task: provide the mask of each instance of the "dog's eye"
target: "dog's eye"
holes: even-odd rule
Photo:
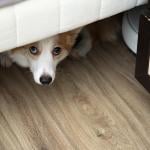
[[[56,56],[60,54],[62,50],[60,47],[55,47],[52,52],[53,55]]]
[[[38,53],[38,49],[34,46],[31,46],[29,49],[31,54],[36,55]]]

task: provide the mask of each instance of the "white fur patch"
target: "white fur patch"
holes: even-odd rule
[[[22,67],[29,67],[29,63],[27,58],[23,55],[20,53],[15,53],[12,55],[10,55],[10,57],[13,61],[14,62],[21,66]]]

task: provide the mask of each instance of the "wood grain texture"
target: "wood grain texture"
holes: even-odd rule
[[[79,60],[74,60],[68,59],[61,64],[58,69],[57,77],[54,84],[49,87],[41,87],[35,84],[29,71],[21,69],[15,66],[7,70],[1,69],[0,72],[0,150],[150,150],[150,96],[142,86],[135,80],[134,76],[135,58],[122,43],[104,43],[97,47],[89,54],[87,58]]]

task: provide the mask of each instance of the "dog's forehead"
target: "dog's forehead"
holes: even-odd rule
[[[47,50],[45,49],[49,50],[52,49],[56,42],[56,37],[51,37],[46,39],[45,39],[38,42],[38,48],[41,50]]]
[[[55,47],[61,47],[67,50],[69,50],[72,46],[74,42],[75,38],[74,40],[74,34],[71,32],[67,32],[65,33],[59,34],[49,38],[42,40],[38,42],[38,48],[42,51],[47,49],[51,50]]]

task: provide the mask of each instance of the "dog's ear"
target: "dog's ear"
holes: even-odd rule
[[[70,37],[67,38],[70,38],[70,42],[74,45],[74,43],[75,43],[78,36],[81,31],[82,28],[79,28],[75,29],[71,31],[67,32],[70,34]]]
[[[71,31],[68,31],[68,34],[69,32],[72,37],[73,38],[77,38],[77,37],[80,32],[82,28],[78,28]]]
[[[76,39],[82,28],[77,28],[79,29],[74,29],[74,30],[59,34],[58,40],[58,44],[65,48],[66,50],[70,51],[74,45],[76,41]]]

